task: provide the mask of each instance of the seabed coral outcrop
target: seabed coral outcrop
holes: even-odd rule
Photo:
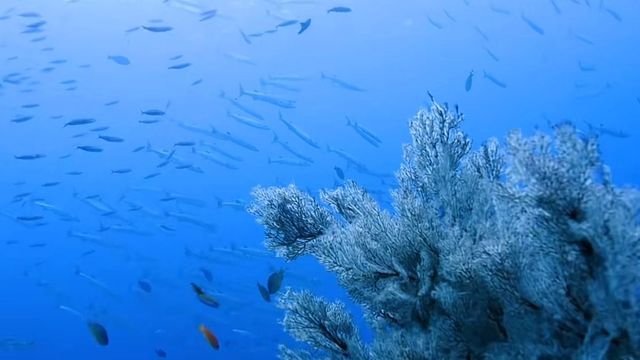
[[[397,174],[398,188],[393,190],[393,211],[383,210],[367,192],[353,181],[321,194],[321,203],[292,185],[284,188],[255,188],[251,211],[265,228],[267,246],[289,261],[310,253],[332,272],[356,303],[362,306],[375,338],[369,343],[364,343],[348,311],[342,303],[331,303],[306,291],[289,290],[280,300],[286,314],[282,324],[293,337],[309,345],[303,349],[281,348],[281,359],[350,359],[359,360],[440,359],[640,359],[640,236],[638,191],[614,186],[609,170],[600,160],[597,139],[584,136],[569,123],[555,126],[553,137],[542,134],[526,137],[515,131],[508,136],[504,147],[494,138],[473,152],[469,137],[459,129],[464,117],[458,110],[433,102],[429,110],[421,110],[410,122],[411,144],[405,145],[403,162]]]

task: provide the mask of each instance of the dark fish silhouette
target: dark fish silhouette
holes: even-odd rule
[[[150,283],[144,280],[139,280],[138,283],[138,287],[145,292],[150,293],[152,292],[152,287]]]
[[[267,286],[269,293],[270,294],[274,294],[278,292],[280,290],[284,275],[284,269],[282,269],[278,271],[271,274],[268,278]]]
[[[219,302],[212,296],[208,294],[200,287],[196,284],[191,282],[191,286],[193,290],[196,294],[199,300],[204,304],[211,307],[218,308],[219,306]]]
[[[185,63],[182,63],[170,66],[168,69],[177,70],[184,69],[191,66],[191,63],[187,63],[189,62]]]
[[[311,19],[310,18],[300,23],[300,29],[298,32],[298,34],[300,34],[307,30],[309,27],[311,23]]]
[[[162,32],[167,32],[173,30],[173,27],[169,26],[163,26],[157,25],[159,26],[142,26],[142,28],[148,31],[153,32],[159,33]]]
[[[87,145],[85,146],[77,146],[77,148],[86,152],[91,152],[96,153],[104,151],[102,150],[104,149],[94,146]]]
[[[119,55],[115,55],[111,56],[106,57],[117,64],[122,65],[128,65],[130,64],[130,60],[127,57]]]
[[[270,295],[269,290],[259,283],[257,283],[257,285],[259,292],[262,297],[266,302],[270,302]]]
[[[333,13],[331,12],[338,13],[347,13],[352,11],[351,8],[343,6],[336,6],[338,7],[334,7],[327,10],[327,13]]]
[[[109,339],[108,334],[105,328],[100,324],[96,322],[88,321],[87,323],[89,330],[98,344],[102,346],[107,346],[109,343]]]
[[[472,86],[473,78],[474,74],[473,69],[469,74],[466,80],[465,85],[465,89],[468,93],[471,90]]]

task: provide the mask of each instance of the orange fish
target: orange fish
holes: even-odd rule
[[[217,350],[220,346],[219,342],[216,336],[203,324],[202,323],[199,327],[199,331],[200,331],[211,346],[212,347]]]

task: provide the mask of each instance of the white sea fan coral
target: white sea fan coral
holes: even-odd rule
[[[420,110],[410,123],[412,143],[405,146],[403,163],[397,175],[399,187],[393,191],[394,211],[384,211],[364,189],[352,182],[320,196],[326,207],[296,188],[255,188],[251,211],[266,228],[267,246],[290,261],[303,254],[312,254],[331,271],[335,272],[341,285],[363,309],[375,336],[371,344],[364,344],[343,305],[330,303],[305,291],[289,291],[280,304],[287,311],[283,326],[297,339],[310,345],[312,351],[330,359],[628,359],[640,357],[640,238],[638,191],[616,187],[599,156],[596,139],[583,138],[571,124],[556,125],[555,136],[539,135],[528,138],[514,131],[508,138],[504,152],[493,138],[472,154],[470,139],[460,130],[463,114],[434,102],[429,110]],[[308,352],[281,347],[282,359],[307,359],[313,356]]]

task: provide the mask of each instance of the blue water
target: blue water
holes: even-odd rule
[[[310,258],[288,264],[263,249],[263,229],[245,211],[219,205],[217,200],[249,202],[252,187],[294,183],[314,194],[337,183],[336,166],[373,192],[386,207],[394,178],[385,177],[400,167],[402,144],[408,141],[407,121],[420,107],[428,106],[428,90],[439,101],[458,105],[467,117],[464,127],[478,145],[491,136],[502,140],[511,129],[550,131],[550,124],[570,120],[586,133],[599,133],[603,156],[620,185],[640,184],[637,137],[640,132],[640,3],[632,0],[446,1],[346,1],[80,0],[1,0],[0,5],[0,254],[0,359],[156,359],[155,349],[162,349],[170,359],[276,359],[278,343],[295,344],[279,325],[283,312],[260,296],[256,284],[284,266],[284,286],[311,290],[327,298],[344,300],[359,314],[332,277]],[[231,104],[230,98],[260,115],[270,130],[255,129],[233,119],[226,112],[250,116]],[[278,157],[297,159],[273,140],[273,131],[293,149],[314,161],[301,167],[268,162]],[[284,108],[239,94],[240,85],[247,91],[257,90],[295,102],[294,108]],[[196,282],[219,300],[220,308],[207,307],[197,299],[189,283]],[[108,329],[109,346],[98,346],[85,322],[94,320]],[[383,140],[376,148],[346,124],[346,115]],[[326,148],[346,151],[378,176],[359,172]],[[319,149],[306,144],[279,120],[279,112],[319,144]],[[221,348],[215,351],[197,330],[203,323],[217,335]],[[210,134],[212,127],[258,148],[256,152]],[[285,20],[312,21],[301,35],[299,22],[264,34]],[[212,152],[200,142],[213,143],[236,159]],[[63,126],[73,119],[96,119],[93,124]],[[260,81],[279,76],[297,77],[262,86]],[[169,162],[149,150],[173,151]],[[210,155],[237,168],[230,169],[205,158]],[[353,9],[347,13],[326,12],[337,5]],[[186,123],[205,130],[200,134],[178,126]],[[170,31],[154,32],[140,26],[172,27]],[[77,146],[98,146],[103,152],[86,152]],[[149,109],[162,110],[160,117],[140,114]],[[106,142],[100,135],[122,138],[122,142]],[[20,160],[15,157],[42,154],[40,159]],[[140,279],[151,285],[151,293],[138,286]],[[203,12],[216,9],[215,16],[203,20]],[[471,70],[474,74],[468,92],[465,86]],[[338,78],[343,86],[325,78],[321,74]],[[212,273],[212,282],[205,279],[203,268]],[[112,174],[117,169],[131,169],[130,173]]]

